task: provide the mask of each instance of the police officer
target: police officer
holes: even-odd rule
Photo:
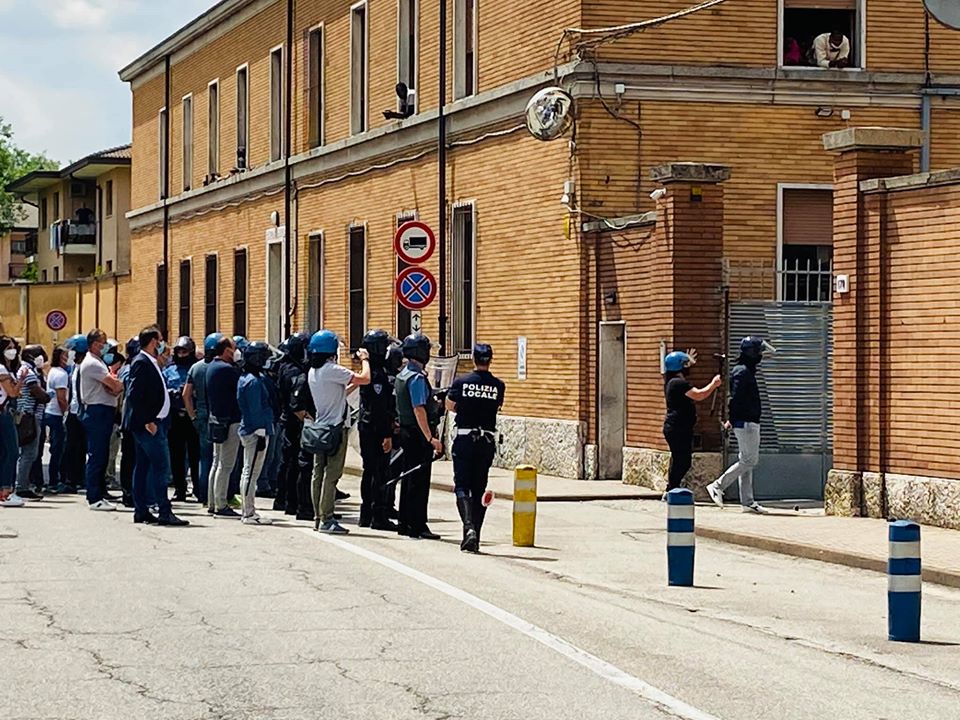
[[[458,510],[463,524],[461,551],[479,553],[480,534],[486,510],[482,502],[488,481],[489,470],[494,458],[497,440],[496,428],[497,414],[504,404],[505,384],[489,372],[494,350],[487,344],[476,344],[473,349],[474,372],[453,381],[446,400],[447,409],[456,413],[456,437],[453,443],[453,459],[455,490]]]
[[[435,400],[425,368],[430,358],[430,339],[423,334],[412,334],[403,340],[402,351],[408,362],[397,377],[395,389],[400,443],[402,451],[401,466],[404,475],[401,481],[398,534],[412,538],[439,539],[427,526],[427,513],[433,456],[443,453],[443,444],[437,436],[438,413],[434,407]]]
[[[377,530],[396,531],[397,527],[388,517],[388,498],[386,491],[390,468],[389,460],[392,449],[396,407],[392,389],[386,367],[391,340],[387,332],[383,330],[371,330],[363,338],[360,345],[369,352],[371,371],[371,383],[360,388],[360,407],[359,432],[360,450],[363,462],[363,471],[361,483],[361,504],[359,522],[359,527],[371,527]]]
[[[182,336],[177,341],[173,349],[173,361],[163,369],[163,375],[170,398],[170,424],[168,440],[175,492],[173,500],[182,503],[187,501],[187,488],[186,469],[188,461],[193,485],[193,495],[198,500],[206,495],[200,490],[200,454],[199,437],[185,406],[183,392],[191,368],[197,362],[195,341],[190,337]]]
[[[204,340],[204,359],[190,368],[182,394],[185,407],[197,433],[199,445],[199,485],[195,479],[194,492],[201,504],[208,504],[208,495],[209,479],[213,461],[213,447],[209,431],[209,412],[206,395],[206,372],[214,358],[217,345],[224,336],[218,331],[207,336]]]
[[[282,445],[282,456],[278,480],[278,488],[273,509],[289,515],[297,515],[300,504],[298,488],[301,475],[299,462],[301,433],[303,422],[296,413],[297,392],[306,381],[306,349],[311,336],[304,332],[298,332],[287,338],[281,346],[283,355],[276,369],[278,394],[281,410],[279,436],[278,440]],[[312,519],[312,504],[310,500],[308,476],[305,488],[300,489],[306,492],[302,507],[310,506],[311,510],[308,520]]]

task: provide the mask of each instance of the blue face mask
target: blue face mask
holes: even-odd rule
[[[161,341],[158,346],[158,354],[162,354],[165,353],[167,346],[165,342],[166,341]]]
[[[103,355],[103,359],[104,363],[109,366],[115,363],[116,358],[114,353],[107,353]]]

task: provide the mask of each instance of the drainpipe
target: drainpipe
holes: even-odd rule
[[[287,25],[286,29],[285,108],[284,151],[285,168],[284,193],[284,302],[284,337],[291,336],[291,263],[293,234],[291,224],[291,211],[292,197],[290,160],[292,143],[292,93],[294,13],[294,0],[286,0],[286,15]]]
[[[447,73],[446,69],[447,61],[447,0],[440,0],[439,13],[439,87],[438,120],[438,220],[437,234],[439,245],[439,281],[438,285],[439,329],[439,342],[441,354],[450,354],[447,345],[447,299],[446,295],[447,223],[446,200],[446,164],[447,151],[445,107],[446,99]]]
[[[95,307],[95,323],[98,328],[100,325],[100,288],[99,275],[102,268],[103,242],[103,189],[98,183],[96,187],[97,205],[96,236],[97,238],[97,262],[94,274],[96,278]]]
[[[162,193],[163,211],[163,260],[165,279],[163,290],[162,307],[164,311],[164,320],[162,330],[164,337],[168,337],[169,323],[169,287],[170,281],[169,246],[169,212],[168,201],[170,185],[170,137],[171,99],[171,81],[170,77],[171,61],[169,53],[164,59],[164,93],[165,121],[162,130],[164,138],[165,157],[161,159],[164,168]]]

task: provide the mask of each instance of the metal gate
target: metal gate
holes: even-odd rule
[[[828,303],[803,303],[760,301],[731,302],[728,317],[729,358],[733,361],[738,356],[740,339],[749,335],[760,335],[777,349],[775,354],[765,356],[757,375],[763,406],[760,465],[754,472],[755,495],[761,500],[822,500],[825,481],[832,464],[832,305]],[[735,435],[729,434],[728,461],[733,462],[737,453]]]

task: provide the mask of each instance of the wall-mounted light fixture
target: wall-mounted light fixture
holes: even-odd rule
[[[815,111],[815,115],[820,118],[829,118],[833,116],[834,112],[833,108],[828,106],[818,106]]]

